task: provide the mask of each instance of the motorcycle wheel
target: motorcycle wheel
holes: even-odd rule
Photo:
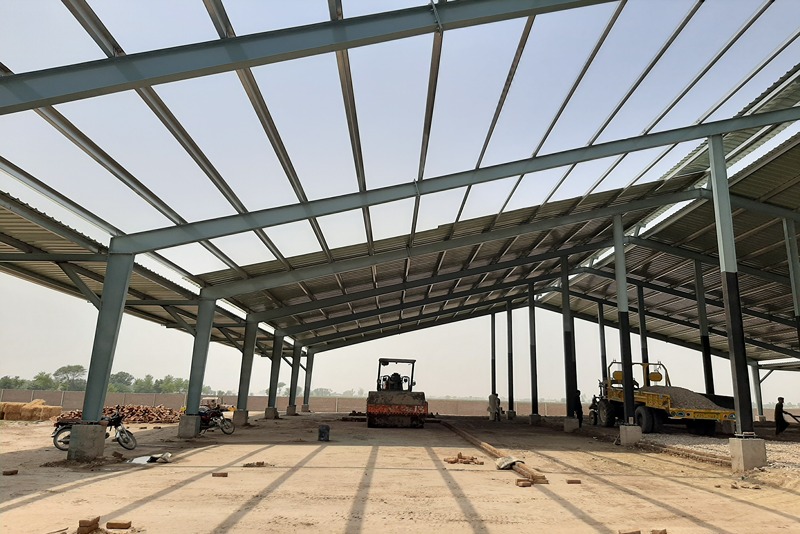
[[[131,432],[124,428],[119,431],[117,441],[119,445],[128,450],[132,450],[136,447],[137,443],[135,438]]]
[[[58,449],[62,451],[67,451],[69,447],[71,432],[71,427],[64,427],[59,430],[53,435],[53,440],[54,446]]]
[[[233,422],[229,419],[223,417],[220,422],[219,425],[223,433],[229,435],[233,433],[235,429]]]

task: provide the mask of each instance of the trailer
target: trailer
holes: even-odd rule
[[[690,432],[703,435],[714,435],[718,423],[735,422],[735,412],[732,408],[733,398],[702,394],[680,387],[672,385],[666,368],[660,361],[658,363],[634,363],[634,420],[644,433],[660,432],[664,424],[668,422],[685,424]],[[600,394],[596,401],[597,424],[607,427],[613,427],[617,421],[624,421],[624,398],[623,383],[624,377],[621,362],[615,361],[609,365],[608,379],[599,381]],[[642,386],[636,379],[636,370],[641,370]]]

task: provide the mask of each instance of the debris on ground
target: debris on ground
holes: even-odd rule
[[[274,467],[273,465],[263,461],[258,461],[256,462],[251,462],[243,464],[243,467],[255,468],[256,467]]]
[[[228,477],[228,473],[226,472],[213,472],[212,475],[212,477]]]
[[[139,405],[125,405],[120,408],[120,412],[123,416],[126,423],[177,423],[180,418],[180,412],[162,405],[155,406]],[[73,410],[61,413],[58,419],[82,419],[82,410]],[[111,416],[115,414],[116,408],[107,406],[103,408],[103,416]],[[160,427],[154,427],[155,430]]]
[[[515,457],[509,456],[502,456],[504,457],[496,458],[495,462],[497,469],[502,470],[512,469],[516,463],[524,463],[524,461]]]
[[[454,457],[447,457],[442,460],[445,462],[451,464],[467,464],[482,465],[485,463],[474,456],[466,456],[460,452]]]
[[[3,470],[2,475],[5,476],[11,476],[19,474],[17,469],[12,469],[10,470]]]
[[[566,482],[568,484],[580,484],[582,483],[580,479],[567,479]]]
[[[122,521],[119,520],[115,521],[109,521],[105,524],[107,529],[129,529],[132,525],[132,521],[128,520],[129,521]]]
[[[516,486],[521,487],[528,487],[532,486],[532,481],[527,479],[517,479],[516,482]]]

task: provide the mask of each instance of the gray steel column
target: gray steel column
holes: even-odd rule
[[[82,416],[83,421],[98,421],[102,413],[122,317],[134,261],[134,255],[109,254],[107,263],[100,310],[98,314],[92,352],[89,367]]]
[[[284,336],[276,332],[275,332],[273,340],[273,351],[271,357],[271,367],[269,388],[268,395],[268,408],[276,408],[277,392],[281,362],[282,360],[283,342]]]
[[[186,415],[197,415],[201,399],[204,377],[216,304],[216,299],[201,299],[199,303],[190,374],[187,396]]]
[[[245,329],[245,334],[244,343],[242,351],[242,359],[237,400],[237,410],[247,410],[248,399],[251,380],[253,361],[258,330],[258,322],[252,321],[247,321]]]
[[[620,348],[623,371],[624,415],[624,424],[634,424],[634,402],[632,356],[630,336],[629,310],[627,288],[627,278],[624,245],[624,234],[621,216],[617,214],[614,218],[613,230],[614,236],[614,259],[617,294],[618,317],[620,341]]]
[[[602,303],[598,303],[598,312],[599,340],[600,345],[601,371],[602,379],[604,383],[608,378],[608,371],[607,354],[605,332],[605,326],[604,307]]]
[[[757,362],[756,362],[750,366],[752,380],[753,390],[755,394],[757,411],[760,420],[763,420],[764,413],[761,386],[760,369]]]
[[[289,406],[296,407],[297,386],[299,377],[299,373],[302,354],[302,345],[298,342],[296,340],[293,349],[292,364],[289,395]]]
[[[491,393],[495,395],[497,394],[496,383],[496,314],[492,313],[491,316]]]
[[[307,349],[307,353],[305,371],[304,389],[303,396],[303,404],[308,405],[309,403],[311,387],[312,375],[314,359],[314,350],[310,348]]]
[[[514,398],[514,385],[513,362],[513,335],[512,312],[511,302],[507,303],[507,339],[508,361],[508,411],[511,412],[515,411]]]
[[[645,303],[642,285],[637,285],[637,299],[638,307],[640,347],[641,353],[641,359],[642,363],[649,363],[649,358],[647,338],[647,332],[645,312]],[[645,386],[650,386],[649,372],[649,368],[645,366],[643,380]]]
[[[539,411],[538,398],[538,381],[537,358],[536,336],[535,301],[535,297],[533,283],[528,288],[529,327],[530,363],[531,371],[531,415],[538,415]]]
[[[713,394],[715,393],[711,352],[705,295],[705,291],[702,264],[696,260],[695,265],[696,293],[698,318],[701,340],[701,346],[703,367],[705,382],[705,390],[707,394]]]
[[[798,251],[797,235],[795,221],[788,219],[784,219],[784,229],[791,286],[794,307],[795,321],[798,338],[798,344],[800,344],[800,254]]]
[[[575,417],[576,408],[575,403],[575,399],[577,388],[577,375],[575,351],[574,321],[570,304],[569,287],[569,265],[567,256],[562,256],[561,261],[562,316],[563,323],[564,358],[565,372],[566,407],[567,417]]]
[[[753,418],[749,382],[747,378],[747,362],[741,306],[733,225],[725,157],[722,136],[716,135],[709,138],[709,148],[711,164],[711,181],[720,263],[722,285],[728,336],[728,345],[733,387],[737,433],[753,432]]]

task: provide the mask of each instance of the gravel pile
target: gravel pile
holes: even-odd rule
[[[723,439],[690,435],[648,434],[644,441],[668,447],[681,449],[701,454],[712,455],[728,459],[730,458],[730,450],[728,438]],[[800,444],[793,442],[780,442],[766,441],[768,466],[772,468],[800,472]]]
[[[670,395],[673,408],[699,410],[728,410],[717,405],[713,402],[700,394],[684,388],[675,386],[649,386],[640,388],[640,391],[647,392]]]

